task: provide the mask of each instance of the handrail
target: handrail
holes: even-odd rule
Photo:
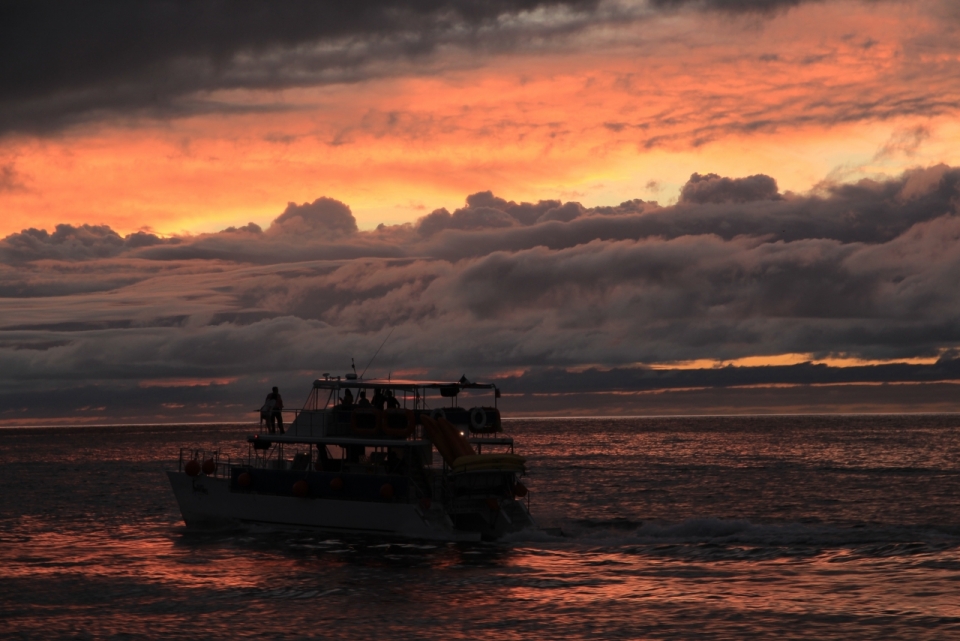
[[[215,467],[213,473],[205,475],[213,478],[217,478],[229,476],[228,470],[232,465],[232,461],[230,457],[222,456],[219,448],[209,451],[201,448],[189,447],[179,447],[178,472],[184,472],[185,460],[184,453],[186,452],[188,456],[187,461],[194,460],[201,462],[213,459]]]

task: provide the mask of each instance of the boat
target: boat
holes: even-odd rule
[[[514,439],[504,434],[497,402],[501,392],[494,384],[460,381],[365,380],[354,373],[342,377],[326,375],[314,381],[311,392],[285,433],[260,431],[247,437],[247,455],[233,460],[218,451],[181,448],[178,468],[167,473],[187,527],[263,524],[309,528],[333,533],[448,541],[494,540],[537,526],[529,511],[530,494],[521,479],[526,473],[526,460],[514,451]],[[374,402],[363,399],[372,393]],[[461,401],[473,404],[462,408]]]

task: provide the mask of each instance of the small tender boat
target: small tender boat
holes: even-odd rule
[[[228,460],[217,452],[181,449],[179,470],[167,472],[187,526],[258,523],[308,527],[334,532],[455,541],[491,539],[536,526],[529,512],[529,495],[520,478],[525,474],[525,459],[514,452],[514,439],[503,434],[497,402],[501,392],[493,385],[468,382],[465,378],[452,382],[358,379],[352,374],[343,379],[327,375],[315,381],[310,395],[285,434],[249,435],[247,456],[241,461]],[[478,396],[492,393],[492,404],[460,407],[460,399],[478,400]],[[348,402],[362,393],[373,394],[373,403],[356,404]]]

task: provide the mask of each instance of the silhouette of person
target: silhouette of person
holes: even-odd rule
[[[360,390],[359,395],[357,402],[358,407],[370,407],[371,405],[369,401],[366,397],[366,390]]]
[[[397,409],[401,406],[399,402],[392,391],[388,390],[386,394],[386,405],[388,409]]]
[[[274,386],[271,393],[267,395],[265,406],[270,405],[270,411],[267,423],[270,433],[274,433],[274,426],[278,427],[280,435],[284,434],[284,430],[282,414],[283,404],[282,398],[279,393],[278,387]]]

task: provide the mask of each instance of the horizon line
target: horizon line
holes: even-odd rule
[[[919,412],[834,412],[784,413],[708,414],[668,414],[646,415],[581,415],[565,416],[561,415],[543,416],[524,416],[502,417],[501,421],[516,421],[529,420],[534,421],[557,420],[593,420],[614,419],[618,420],[637,419],[692,418],[730,418],[824,416],[960,416],[960,411],[942,411],[938,412],[923,411]],[[99,428],[134,427],[209,426],[244,425],[245,423],[233,421],[209,422],[186,422],[180,421],[165,423],[112,423],[80,424],[12,425],[0,425],[0,430],[14,429]]]

